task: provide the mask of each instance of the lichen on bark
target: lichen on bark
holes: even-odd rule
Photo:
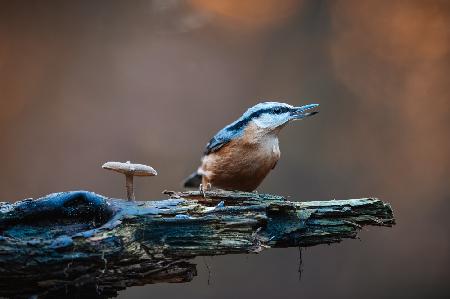
[[[255,253],[271,247],[310,246],[319,244],[339,242],[346,238],[355,238],[362,225],[392,226],[395,222],[391,206],[375,198],[301,202],[287,201],[283,196],[240,192],[216,191],[165,192],[169,198],[165,200],[137,202],[108,198],[88,191],[75,191],[51,194],[36,200],[29,199],[12,204],[4,203],[0,204],[0,296],[26,297],[35,294],[46,296],[73,294],[74,289],[78,297],[82,293],[107,297],[128,286],[162,282],[189,282],[196,274],[196,267],[191,261],[194,257],[241,253]]]

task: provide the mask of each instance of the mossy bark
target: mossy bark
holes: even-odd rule
[[[241,192],[207,191],[204,195],[198,191],[186,192],[166,192],[170,199],[158,201],[135,202],[108,198],[87,191],[76,191],[53,194],[36,200],[25,200],[12,204],[4,203],[0,205],[0,296],[26,297],[35,294],[43,296],[58,296],[82,293],[107,297],[128,286],[162,282],[189,282],[196,274],[195,265],[188,261],[197,256],[207,256],[237,253],[254,253],[270,247],[310,246],[327,243],[339,242],[345,238],[355,238],[362,225],[391,226],[395,223],[391,207],[376,198],[301,202],[286,201],[282,196]]]

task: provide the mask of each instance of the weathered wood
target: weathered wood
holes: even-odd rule
[[[159,201],[131,202],[125,200],[108,198],[87,191],[76,191],[53,194],[36,200],[25,200],[12,204],[4,203],[0,204],[0,296],[24,297],[36,294],[43,296],[61,296],[75,288],[78,296],[82,293],[107,297],[128,286],[162,282],[189,282],[196,274],[196,267],[188,261],[197,256],[206,256],[236,253],[254,253],[270,247],[309,246],[326,243],[340,242],[343,238],[355,238],[362,225],[392,226],[395,222],[390,205],[374,198],[323,201],[291,202],[280,196],[252,193],[215,191],[208,191],[203,194],[198,191],[184,192],[165,192],[170,199]]]

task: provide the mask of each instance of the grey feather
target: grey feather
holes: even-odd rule
[[[224,128],[215,135],[208,143],[204,152],[204,155],[207,155],[211,153],[215,152],[221,148],[223,146],[228,143],[235,138],[239,136],[238,132],[236,132],[228,131],[227,128]]]

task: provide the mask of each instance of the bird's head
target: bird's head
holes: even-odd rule
[[[260,128],[270,131],[280,128],[289,122],[295,120],[299,120],[313,115],[317,113],[318,104],[310,104],[298,107],[293,106],[285,103],[275,102],[263,102],[252,107],[247,110],[242,117],[243,119],[247,119],[252,122]]]

